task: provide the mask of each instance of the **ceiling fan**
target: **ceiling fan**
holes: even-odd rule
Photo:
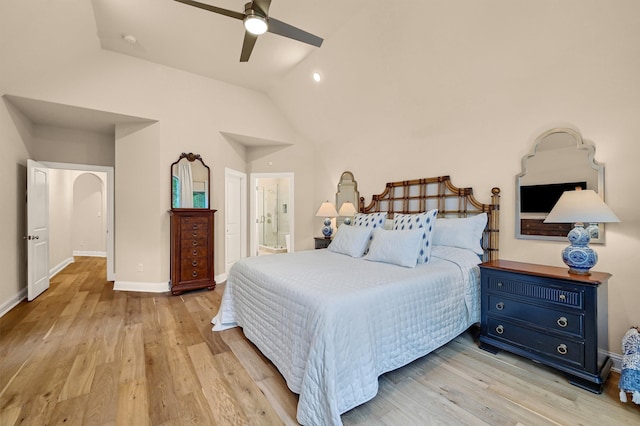
[[[245,31],[245,35],[240,58],[240,62],[247,62],[259,35],[268,32],[289,38],[318,47],[322,45],[323,39],[319,37],[278,20],[268,16],[268,11],[272,0],[254,0],[245,4],[245,9],[244,13],[234,11],[191,0],[174,0],[178,2],[244,21]]]

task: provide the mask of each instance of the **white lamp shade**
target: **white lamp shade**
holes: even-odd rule
[[[336,217],[338,216],[338,212],[336,210],[335,206],[331,203],[327,201],[322,203],[315,216],[322,217]]]
[[[348,217],[352,216],[357,212],[353,203],[349,202],[344,202],[340,208],[339,211],[339,216],[343,216]]]
[[[595,191],[591,190],[576,190],[574,191],[565,191],[560,198],[544,221],[546,223],[578,223],[576,222],[590,223],[621,222],[615,214],[603,201]]]

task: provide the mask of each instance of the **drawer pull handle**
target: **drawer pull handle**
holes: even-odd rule
[[[561,354],[562,355],[566,355],[568,351],[567,347],[565,344],[561,344],[557,346],[557,352]]]
[[[198,244],[198,243],[195,239],[192,243],[193,246],[197,246]]]
[[[499,334],[503,334],[504,330],[503,326],[502,325],[498,325],[496,328],[496,332]]]
[[[192,261],[192,266],[195,267],[197,266],[198,262],[195,260]]]
[[[498,282],[497,285],[498,287],[502,287],[503,285],[503,283],[502,282]]]
[[[195,255],[193,256],[197,255],[197,250],[194,249],[192,252],[192,255]]]
[[[559,298],[561,301],[565,301],[566,299],[566,295],[562,294],[559,296]]]
[[[563,328],[567,326],[568,325],[568,321],[566,317],[560,317],[557,321],[558,326],[563,327]]]
[[[197,271],[193,270],[195,271],[192,271],[192,275],[193,277],[197,277],[198,274]]]
[[[499,310],[503,310],[504,308],[504,302],[500,302],[496,304],[496,309]]]
[[[197,232],[193,232],[192,235],[194,237],[195,237],[199,234]]]
[[[198,227],[198,225],[197,224],[193,224],[192,229],[196,230]]]

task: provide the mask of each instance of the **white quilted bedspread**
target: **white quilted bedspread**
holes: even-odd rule
[[[244,333],[280,371],[292,391],[300,395],[296,419],[303,425],[342,425],[340,414],[373,398],[378,392],[378,376],[408,363],[442,346],[479,320],[479,257],[468,250],[434,246],[431,263],[409,268],[357,259],[324,250],[315,250],[268,256],[246,258],[236,263],[231,270],[225,287],[220,310],[213,320],[215,331],[241,325]]]

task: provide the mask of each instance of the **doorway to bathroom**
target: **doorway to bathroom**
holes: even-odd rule
[[[293,173],[262,173],[251,175],[252,186],[252,210],[255,218],[252,236],[252,255],[262,255],[284,253],[293,251],[293,220],[294,216],[293,205]]]

